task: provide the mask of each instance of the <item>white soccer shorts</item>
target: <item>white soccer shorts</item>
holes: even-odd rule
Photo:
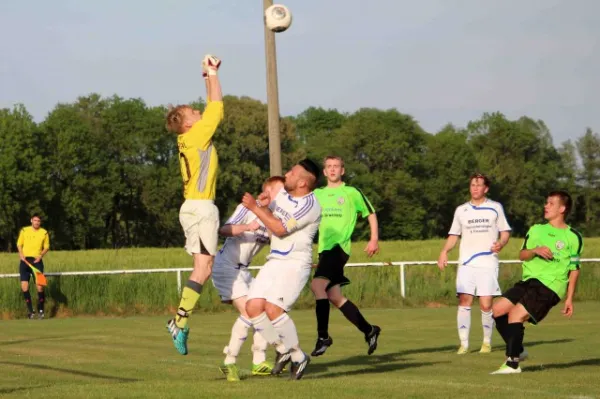
[[[457,270],[456,285],[457,295],[462,293],[480,297],[483,296],[497,296],[502,295],[498,281],[499,268],[482,268],[460,265]]]
[[[217,251],[219,222],[219,212],[213,201],[209,200],[187,200],[181,205],[179,216],[180,223],[184,231],[186,239],[185,250],[191,255],[195,253],[201,253],[201,246],[203,246],[209,254],[214,256]]]
[[[212,281],[220,296],[222,302],[228,302],[248,295],[249,289],[253,279],[251,274],[247,267],[241,267],[221,261],[217,256],[212,271]]]
[[[311,265],[295,260],[270,259],[261,269],[251,285],[248,300],[261,298],[289,312],[302,291],[308,280],[311,272]]]

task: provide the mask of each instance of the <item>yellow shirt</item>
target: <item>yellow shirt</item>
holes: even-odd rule
[[[17,242],[17,246],[22,248],[22,252],[25,257],[32,257],[36,258],[40,256],[42,250],[49,249],[49,237],[48,233],[45,229],[41,228],[37,230],[30,226],[21,229]]]
[[[216,177],[218,166],[218,156],[212,141],[213,136],[224,115],[223,101],[213,101],[208,103],[204,113],[202,119],[194,124],[189,131],[178,136],[178,144],[180,165],[184,186],[184,199],[203,199],[214,200],[216,191]]]

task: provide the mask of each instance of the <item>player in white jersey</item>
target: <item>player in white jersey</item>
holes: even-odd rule
[[[498,279],[499,266],[498,254],[508,242],[511,229],[508,223],[501,204],[486,198],[490,183],[489,179],[481,174],[475,174],[470,177],[470,188],[471,200],[457,207],[449,234],[438,260],[438,266],[442,270],[447,266],[448,254],[455,246],[460,236],[459,261],[456,282],[458,301],[457,325],[460,344],[457,354],[464,354],[468,353],[471,318],[471,308],[474,297],[478,297],[482,316],[483,340],[480,353],[491,353],[491,338],[493,331],[494,323],[492,311],[492,297],[501,295]]]
[[[249,193],[245,194],[242,203],[260,219],[271,233],[271,250],[266,262],[251,285],[246,310],[256,330],[271,344],[276,346],[277,354],[272,374],[276,375],[281,373],[286,365],[291,361],[291,379],[301,379],[310,360],[309,356],[300,349],[297,331],[294,323],[287,313],[297,299],[309,278],[312,265],[312,249],[313,239],[318,229],[321,216],[321,208],[313,193],[320,171],[318,166],[312,161],[305,159],[293,167],[285,176],[284,190],[280,191],[270,206],[272,212],[260,201],[264,196],[259,197],[259,203]]]
[[[220,235],[228,237],[215,258],[212,275],[213,284],[217,289],[223,303],[230,303],[241,313],[233,325],[229,343],[224,349],[225,359],[223,364],[220,368],[221,372],[226,375],[228,381],[240,381],[239,370],[236,364],[236,360],[243,344],[247,338],[249,329],[252,325],[245,309],[249,288],[252,281],[252,276],[248,268],[253,258],[269,241],[269,233],[257,216],[240,203],[231,216],[219,230]],[[252,375],[270,375],[273,366],[266,359],[265,353],[268,343],[255,331],[253,338],[253,358]],[[283,176],[272,176],[264,182],[262,188],[263,193],[272,198],[283,188],[284,180]]]

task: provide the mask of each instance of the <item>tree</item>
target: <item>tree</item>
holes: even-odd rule
[[[48,176],[46,171],[48,164],[44,151],[47,147],[32,117],[23,105],[18,105],[11,109],[0,109],[0,204],[0,240],[3,247],[7,250],[13,250],[16,246],[17,235],[20,227],[29,223],[30,218],[33,213],[40,213],[43,218],[49,213],[45,206],[50,197]]]
[[[598,206],[600,198],[600,136],[588,128],[584,136],[578,139],[576,144],[582,164],[582,168],[579,175],[579,180],[582,186],[582,192],[584,212],[584,227],[586,234],[596,234],[600,229],[600,222],[597,220],[600,215],[600,206]]]

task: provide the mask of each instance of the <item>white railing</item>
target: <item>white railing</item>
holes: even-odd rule
[[[53,272],[45,273],[46,276],[75,276],[98,275],[136,274],[161,273],[170,273],[175,272],[177,277],[177,282],[178,292],[181,292],[182,279],[181,272],[191,272],[194,268],[163,268],[161,269],[143,269],[121,270],[90,271],[72,272]],[[437,265],[437,261],[399,261],[395,262],[378,262],[348,263],[345,267],[373,267],[400,266],[399,275],[401,295],[404,299],[406,296],[406,283],[405,268],[408,266],[424,266]],[[517,264],[522,262],[518,260],[500,260],[499,264]],[[595,262],[600,263],[600,258],[590,258],[588,259],[581,259],[581,263],[586,263]],[[12,278],[19,277],[18,273],[13,274],[0,274],[0,278]],[[259,270],[262,266],[250,266],[249,269],[254,270]],[[453,262],[448,262],[448,264],[459,264],[455,261]]]

